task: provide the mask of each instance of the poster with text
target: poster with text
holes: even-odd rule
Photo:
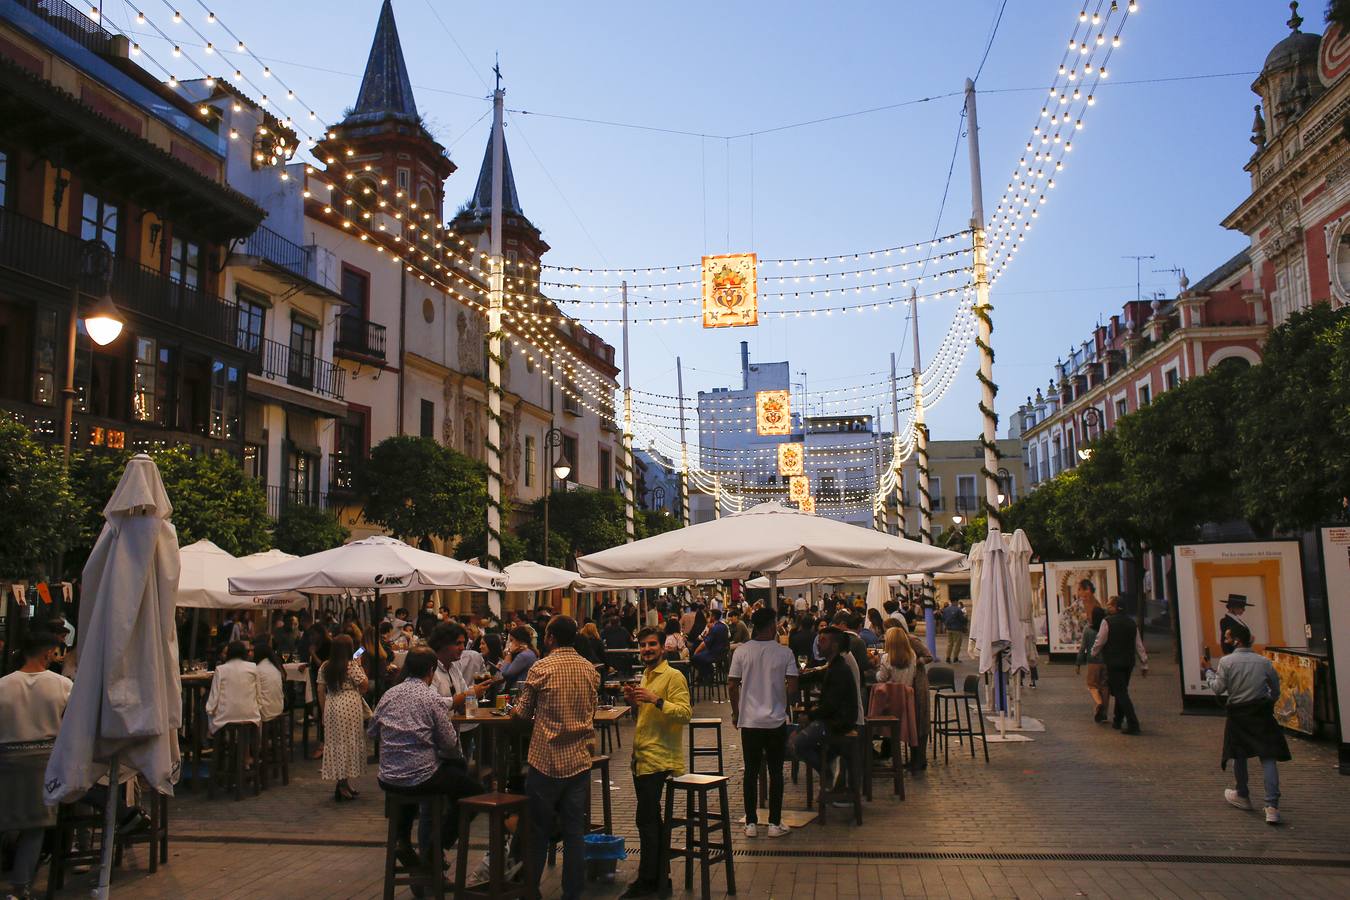
[[[1340,727],[1342,748],[1350,744],[1350,527],[1341,526],[1321,529],[1320,536],[1325,576],[1328,617],[1328,632],[1333,680],[1337,702],[1337,714]]]
[[[1202,659],[1207,651],[1212,661],[1222,658],[1220,624],[1229,595],[1242,596],[1247,603],[1243,619],[1253,635],[1253,646],[1258,652],[1270,647],[1306,648],[1306,617],[1299,545],[1296,541],[1267,541],[1182,545],[1174,548],[1177,589],[1177,613],[1180,632],[1183,696],[1190,697],[1212,696],[1201,676]]]
[[[1046,600],[1048,649],[1051,654],[1076,654],[1080,646],[1084,629],[1090,624],[1093,609],[1106,606],[1107,598],[1118,593],[1117,561],[1112,558],[1084,561],[1048,561],[1044,563],[1044,583]]]

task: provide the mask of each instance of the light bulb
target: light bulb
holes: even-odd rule
[[[270,67],[265,66],[263,70],[263,77],[271,77]]]
[[[213,88],[216,86],[216,79],[212,76],[208,76],[206,79],[206,83],[208,87]]]
[[[208,24],[215,24],[216,20],[216,17],[213,11],[208,11],[206,20]]]
[[[142,11],[138,11],[135,18],[137,24],[145,24],[146,19]]]
[[[174,45],[172,52],[172,57],[177,58],[181,56],[181,49],[178,45]]]
[[[166,83],[171,87],[175,88],[178,86],[178,82],[175,76],[170,75]]]
[[[200,106],[199,111],[200,115],[205,116],[209,115],[210,109],[206,106]]]
[[[204,49],[207,54],[211,54],[215,51],[213,45],[211,42],[207,42]]]
[[[236,52],[245,52],[245,45],[242,40],[238,40],[237,43]]]
[[[1087,105],[1091,106],[1095,104],[1095,97],[1090,94],[1087,99]]]
[[[131,46],[131,51],[132,55],[136,56],[140,55],[140,48],[138,43],[133,43]]]
[[[229,133],[229,139],[233,140],[238,138],[238,131],[232,128]]]
[[[176,24],[181,23],[182,19],[181,13],[175,9],[172,16],[172,21]]]
[[[1130,13],[1134,13],[1138,11],[1137,0],[1129,0],[1127,11]]]
[[[1112,39],[1112,46],[1117,48],[1120,46],[1121,42],[1119,35],[1115,35]]]

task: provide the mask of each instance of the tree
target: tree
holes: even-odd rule
[[[265,492],[260,483],[245,473],[234,455],[223,453],[193,454],[189,448],[180,446],[157,451],[151,454],[162,476],[173,510],[172,519],[182,546],[204,539],[211,541],[227,552],[239,556],[267,550],[271,545],[272,522],[267,513]]]
[[[636,539],[640,539],[653,536],[683,527],[680,519],[663,509],[656,510],[644,509],[638,509],[635,524]]]
[[[27,427],[9,416],[0,418],[0,535],[0,575],[22,580],[46,572],[57,551],[68,538],[77,508],[58,449],[47,447],[36,441]]]
[[[624,501],[619,492],[578,490],[551,494],[549,522],[550,527],[548,560],[543,557],[543,497],[530,504],[531,518],[520,529],[531,559],[542,560],[550,565],[567,567],[573,557],[591,553],[624,543],[626,538]]]
[[[1247,373],[1247,390],[1233,409],[1238,418],[1238,488],[1243,512],[1256,530],[1267,535],[1273,530],[1296,530],[1311,527],[1344,513],[1344,498],[1350,495],[1350,411],[1350,307],[1333,310],[1325,302],[1294,314],[1282,325],[1272,331],[1265,346],[1263,363]]]
[[[486,469],[482,464],[431,439],[411,436],[395,436],[382,441],[372,449],[369,460],[363,468],[361,486],[365,501],[364,516],[368,521],[381,525],[401,539],[414,543],[433,537],[445,540],[474,533],[485,520],[487,499]]]
[[[350,537],[350,531],[340,521],[333,511],[310,506],[288,505],[278,517],[274,532],[274,543],[277,548],[287,553],[303,556],[340,546]]]

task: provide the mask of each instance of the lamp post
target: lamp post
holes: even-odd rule
[[[82,244],[80,268],[70,292],[70,300],[63,411],[62,445],[64,465],[69,466],[74,421],[75,379],[75,358],[77,350],[77,335],[82,287],[87,282],[96,283],[102,295],[84,319],[86,329],[92,341],[99,346],[108,345],[120,335],[124,322],[109,293],[112,259],[112,252],[101,240],[92,239]]]
[[[1092,437],[1091,433],[1093,429],[1098,429],[1101,422],[1101,415],[1095,407],[1088,407],[1081,416],[1084,443],[1090,443]],[[1083,462],[1091,458],[1093,450],[1089,447],[1082,447],[1076,453]]]
[[[1005,467],[998,467],[997,472],[999,491],[997,498],[998,503],[1001,509],[1010,499],[1010,471]]]
[[[561,481],[565,480],[571,472],[570,463],[560,455],[555,461],[554,450],[562,446],[563,436],[560,430],[551,426],[544,435],[544,441],[549,471],[546,475],[546,487],[544,497],[543,543],[543,564],[549,565],[550,509],[550,500],[554,475]]]

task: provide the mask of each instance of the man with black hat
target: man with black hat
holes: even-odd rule
[[[1252,807],[1248,791],[1248,758],[1254,756],[1260,759],[1263,769],[1265,793],[1264,810],[1266,824],[1280,825],[1278,762],[1291,760],[1287,743],[1273,712],[1274,702],[1280,697],[1280,679],[1271,660],[1251,649],[1252,637],[1249,629],[1241,623],[1229,624],[1224,633],[1224,641],[1234,644],[1234,650],[1219,661],[1217,669],[1211,667],[1207,658],[1201,664],[1206,684],[1217,695],[1227,695],[1226,719],[1221,767],[1232,759],[1235,787],[1224,791],[1225,801],[1237,808],[1250,811]]]
[[[1220,642],[1224,656],[1233,653],[1237,646],[1233,641],[1230,634],[1233,625],[1237,625],[1246,630],[1250,631],[1243,617],[1246,609],[1249,604],[1246,595],[1230,593],[1225,603],[1226,613],[1221,619],[1219,624]]]

